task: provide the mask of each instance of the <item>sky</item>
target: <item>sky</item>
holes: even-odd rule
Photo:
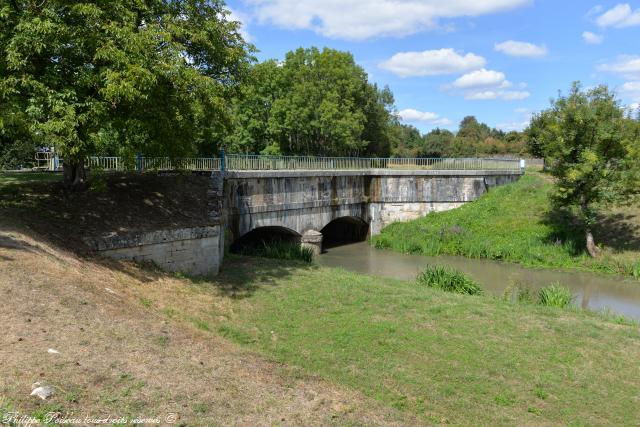
[[[605,83],[616,91],[623,105],[639,109],[640,97],[640,1],[630,2],[578,0],[228,0],[232,18],[242,23],[242,34],[259,50],[256,55],[259,60],[283,59],[286,53],[299,47],[327,47],[351,52],[357,62],[380,87],[388,85],[394,94],[396,107],[403,122],[415,126],[425,133],[436,127],[456,130],[463,117],[473,115],[483,122],[506,131],[523,129],[528,124],[531,114],[549,107],[551,99],[568,91],[573,81],[580,81],[586,89]]]

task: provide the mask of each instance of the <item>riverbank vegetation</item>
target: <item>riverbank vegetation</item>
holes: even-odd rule
[[[448,292],[471,295],[478,295],[483,293],[482,289],[479,284],[460,272],[442,267],[436,266],[428,266],[424,271],[419,274],[416,280],[417,284],[420,285],[442,290]]]
[[[640,277],[640,207],[635,206],[603,212],[594,228],[595,235],[603,244],[603,254],[595,260],[586,253],[584,243],[584,234],[570,211],[558,212],[553,210],[550,200],[553,184],[547,175],[532,172],[522,177],[518,182],[493,189],[477,201],[451,211],[435,213],[407,223],[394,223],[385,228],[380,235],[372,238],[376,247],[391,249],[402,252],[429,255],[448,254],[513,262],[533,267],[571,268]]]
[[[506,302],[498,298],[458,295],[403,281],[376,278],[297,262],[230,256],[218,278],[195,280],[109,260],[83,259],[15,232],[0,234],[1,293],[10,293],[17,309],[0,313],[8,355],[0,366],[0,408],[33,415],[50,409],[84,414],[117,413],[123,416],[176,412],[185,424],[268,424],[272,422],[327,424],[478,425],[521,424],[629,425],[639,418],[635,379],[640,346],[638,327],[624,322],[611,322],[593,313]],[[34,378],[54,386],[57,394],[45,402],[28,395]],[[47,353],[46,348],[58,349],[59,354]],[[40,309],[42,299],[47,301],[47,310]],[[42,298],[33,298],[35,289]]]
[[[241,255],[284,260],[297,260],[309,263],[313,261],[314,255],[313,250],[307,247],[302,246],[299,242],[292,242],[280,240],[273,240],[269,241],[259,241],[243,246],[235,252]]]

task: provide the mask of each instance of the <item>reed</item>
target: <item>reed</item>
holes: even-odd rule
[[[574,297],[571,292],[567,287],[562,286],[558,283],[555,283],[540,289],[538,295],[538,301],[540,305],[561,308],[565,308],[570,305]]]
[[[439,266],[428,266],[417,278],[417,284],[442,290],[448,292],[471,295],[479,295],[483,293],[482,289],[480,285],[462,273]]]

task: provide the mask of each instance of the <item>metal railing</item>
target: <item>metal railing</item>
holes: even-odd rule
[[[178,170],[203,171],[225,170],[231,171],[272,170],[357,170],[380,169],[429,170],[484,170],[521,171],[520,159],[482,158],[367,158],[345,157],[281,156],[243,155],[232,154],[219,158],[182,158],[150,157],[138,157],[127,162],[122,157],[89,157],[85,166],[115,171],[130,170],[144,171],[151,170],[159,171]]]
[[[141,170],[179,170],[202,171],[207,171],[220,170],[221,166],[221,158],[178,158],[174,159],[157,157],[142,157],[139,161],[141,164]]]
[[[226,169],[230,171],[255,170],[349,170],[382,169],[431,170],[507,170],[520,171],[520,161],[516,159],[452,158],[369,158],[335,157],[287,156],[232,155],[225,156]]]
[[[181,158],[155,157],[139,157],[131,159],[127,163],[123,157],[103,157],[93,156],[86,159],[85,166],[111,171],[135,170],[140,171],[150,170],[161,171],[178,170],[205,171],[220,170],[221,166],[221,158]]]
[[[118,157],[99,157],[93,156],[86,159],[85,166],[91,168],[97,168],[107,170],[113,170],[117,171],[126,169],[122,158]]]

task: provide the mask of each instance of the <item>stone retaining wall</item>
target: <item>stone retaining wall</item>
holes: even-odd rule
[[[164,270],[184,273],[196,276],[214,275],[218,273],[222,259],[222,252],[221,225],[139,233],[115,234],[85,240],[98,254],[112,258],[132,260],[138,262],[152,262]]]

